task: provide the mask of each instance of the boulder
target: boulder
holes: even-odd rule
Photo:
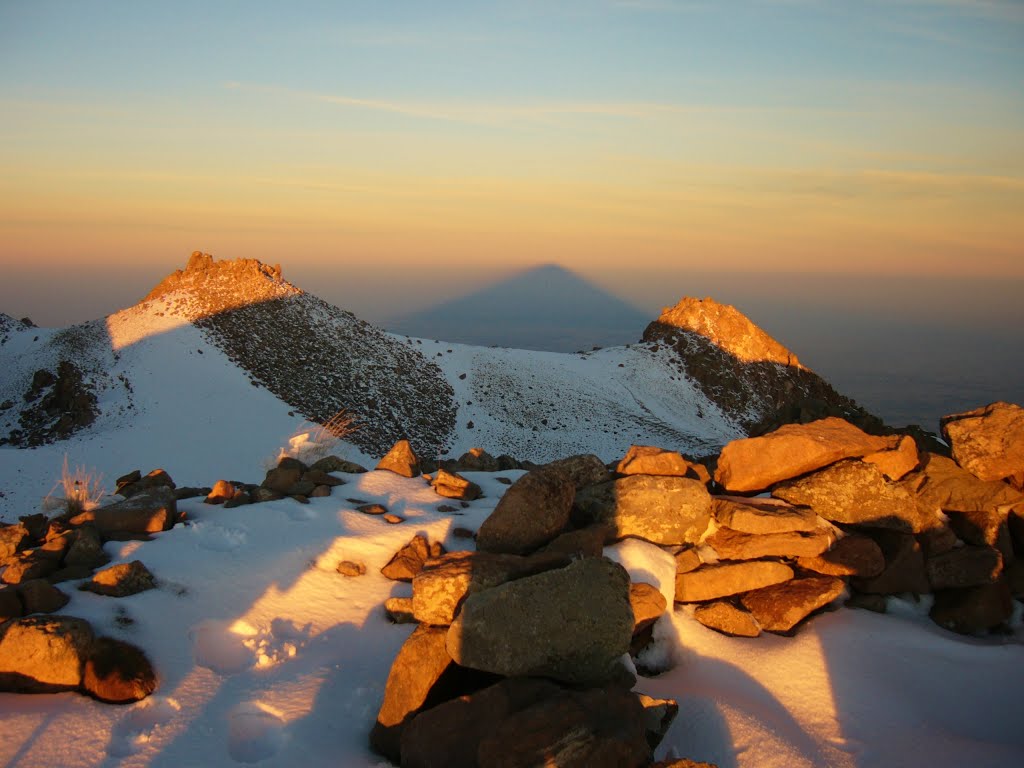
[[[912,532],[921,531],[938,523],[937,519],[928,519],[920,513],[914,497],[901,485],[888,481],[877,466],[857,460],[846,460],[799,479],[781,483],[772,490],[773,496],[797,505],[810,507],[817,515],[831,522]]]
[[[647,729],[655,725],[636,695],[617,688],[600,688],[581,691],[567,690],[550,681],[531,678],[510,678],[468,696],[456,698],[418,715],[405,730],[401,742],[402,768],[478,768],[482,766],[522,767],[547,765],[565,768],[645,767],[651,760]]]
[[[176,485],[169,475],[162,469],[154,469],[144,477],[137,471],[118,479],[116,486],[116,493],[128,498],[160,488],[174,490]]]
[[[992,547],[998,550],[1006,561],[1014,560],[1013,545],[1009,530],[1009,518],[1006,512],[1001,510],[987,511],[958,511],[950,510],[945,513],[949,522],[949,526],[958,538],[971,545]]]
[[[649,475],[700,478],[689,462],[680,453],[653,446],[644,446],[632,445],[616,468],[616,472],[621,475]]]
[[[898,437],[895,446],[873,453],[865,455],[862,460],[867,463],[874,464],[888,480],[898,481],[917,468],[920,462],[919,452],[915,440],[907,434]]]
[[[333,455],[319,459],[308,468],[311,470],[317,470],[328,473],[337,472],[352,474],[359,474],[367,472],[367,469],[356,463],[345,460]]]
[[[420,473],[419,461],[408,440],[403,439],[396,442],[390,450],[380,461],[376,466],[376,470],[387,470],[408,478],[417,477]]]
[[[5,586],[0,588],[0,624],[10,619],[21,617],[24,613],[23,603],[19,596],[18,591],[13,587]]]
[[[109,537],[113,534],[126,533],[148,533],[169,530],[177,520],[177,503],[173,489],[165,486],[157,486],[133,495],[125,501],[116,503],[78,514],[69,521],[72,526],[93,525],[102,537]]]
[[[464,598],[468,595],[487,590],[509,581],[566,565],[570,562],[570,557],[557,555],[528,557],[506,554],[461,551],[444,554],[440,557],[427,560],[412,580],[414,614],[417,620],[426,624],[443,625],[451,624]]]
[[[885,567],[881,573],[872,578],[854,578],[852,584],[856,590],[867,593],[887,595],[901,593],[925,594],[931,590],[926,574],[923,554],[920,544],[912,535],[899,532],[878,530],[872,533],[872,538],[879,544],[885,559]]]
[[[390,621],[396,624],[416,623],[416,621],[413,611],[411,597],[390,597],[385,602],[385,613]]]
[[[678,702],[672,699],[656,699],[638,692],[637,697],[644,710],[645,725],[648,743],[652,751],[657,749],[667,733],[679,710]]]
[[[818,516],[809,508],[792,506],[778,499],[762,498],[750,498],[731,496],[712,496],[714,516],[718,523],[736,531],[752,534],[764,534],[794,532],[812,532],[818,529]]]
[[[226,480],[220,479],[215,482],[210,492],[205,499],[205,503],[213,505],[221,504],[234,498],[238,492],[234,484]]]
[[[284,457],[279,462],[278,466],[268,471],[260,487],[285,495],[292,494],[292,488],[299,484],[306,469],[304,463],[289,457]]]
[[[1005,583],[999,582],[961,589],[942,590],[936,593],[934,602],[929,614],[931,619],[940,626],[961,634],[978,634],[1001,627],[1009,620],[1013,609],[1013,603],[1009,588]]]
[[[458,466],[460,471],[498,472],[499,466],[497,459],[492,456],[483,449],[478,447],[471,448],[458,459]]]
[[[312,468],[303,473],[302,478],[304,481],[311,482],[317,486],[325,485],[332,488],[344,485],[345,481],[330,474],[322,470]]]
[[[597,685],[615,678],[619,660],[629,649],[634,623],[629,597],[629,576],[621,566],[604,558],[585,558],[560,569],[544,572],[469,595],[448,631],[447,646],[450,655],[459,665],[507,676],[542,676],[574,684]]]
[[[927,576],[932,590],[937,591],[945,589],[970,587],[995,582],[1003,572],[1003,561],[1000,552],[994,548],[981,546],[962,546],[929,558],[925,562]]]
[[[17,553],[33,545],[33,539],[24,524],[17,524],[0,526],[0,561],[13,556]]]
[[[697,546],[689,546],[682,549],[675,554],[676,566],[676,573],[678,574],[690,572],[700,567],[703,562],[700,557]]]
[[[715,550],[720,560],[752,560],[768,557],[780,557],[791,558],[816,556],[827,550],[834,540],[832,533],[825,529],[820,529],[812,533],[792,532],[757,534],[742,533],[728,528],[722,527],[704,541]]]
[[[444,547],[439,543],[430,544],[425,536],[417,535],[401,548],[381,570],[382,575],[389,579],[398,581],[411,582],[429,558],[437,558],[444,554]]]
[[[7,584],[21,584],[31,580],[44,578],[58,570],[59,561],[41,554],[36,550],[27,550],[7,559],[7,565],[0,577],[0,581]]]
[[[879,545],[870,537],[856,534],[852,534],[838,540],[830,549],[818,556],[797,558],[797,565],[802,569],[825,575],[844,577],[854,576],[864,578],[871,578],[880,575],[885,567],[885,558]]]
[[[422,626],[415,629],[402,646],[392,664],[385,687],[384,697],[370,736],[370,744],[378,752],[397,764],[401,759],[401,745],[402,732],[413,717],[425,703],[431,690],[453,661],[445,649],[446,629]]]
[[[62,609],[70,600],[69,596],[54,586],[47,580],[37,579],[24,582],[16,589],[23,605],[23,616],[37,613],[54,613]]]
[[[896,440],[871,436],[840,418],[830,417],[806,424],[787,424],[764,436],[732,441],[724,447],[718,459],[715,480],[728,491],[739,493],[765,490],[781,481],[792,479],[842,460],[871,454],[894,447]]]
[[[794,574],[793,569],[782,563],[774,561],[750,561],[746,562],[721,564],[706,564],[695,570],[686,573],[676,574],[676,602],[702,602],[745,592],[783,582],[793,578]]]
[[[477,532],[477,549],[483,551],[518,554],[526,554],[548,543],[565,530],[569,522],[575,493],[574,485],[565,472],[542,469],[526,473],[508,488]]]
[[[156,581],[152,574],[141,561],[136,560],[128,563],[122,563],[111,566],[95,573],[92,579],[80,586],[81,590],[112,597],[124,597],[139,593],[156,587]]]
[[[59,615],[45,615],[13,619],[0,626],[0,691],[27,693],[49,693],[77,689],[81,683],[84,664],[90,654],[94,638],[91,626],[83,619]]]
[[[639,583],[631,583],[629,590],[629,600],[634,619],[633,632],[634,637],[653,625],[665,612],[667,605],[666,599],[656,587],[644,582]]]
[[[437,494],[446,498],[469,501],[482,497],[482,490],[479,485],[454,473],[450,473],[442,469],[438,469],[431,484]]]
[[[592,454],[579,454],[550,462],[542,467],[550,471],[563,472],[568,476],[576,491],[594,485],[610,481],[612,476],[608,469],[598,457]]]
[[[1021,406],[1004,402],[996,402],[981,408],[962,413],[946,416],[940,420],[942,434],[951,446],[953,457],[960,466],[982,480],[989,481],[1006,480],[1019,490],[1024,490],[1024,410]]]
[[[694,610],[694,618],[704,626],[727,635],[742,637],[758,637],[761,633],[761,629],[751,614],[746,610],[740,608],[727,601],[720,600],[700,605]]]
[[[478,748],[478,756],[481,766],[501,765],[505,768],[528,768],[552,765],[568,768],[646,768],[651,756],[648,727],[649,718],[637,695],[614,687],[579,691],[563,690],[557,695],[507,716],[483,737]]]
[[[982,480],[960,467],[950,459],[936,454],[923,454],[921,469],[906,478],[903,484],[916,494],[921,504],[933,510],[968,512],[981,511],[1006,514],[1015,509],[1024,513],[1024,493],[1001,481]]]
[[[109,562],[110,558],[103,549],[102,540],[96,528],[90,525],[81,525],[75,532],[75,536],[65,555],[64,561],[65,567],[82,566],[90,569],[100,567]]]
[[[748,609],[762,629],[773,632],[788,632],[814,611],[830,603],[844,591],[846,585],[842,579],[826,576],[818,576],[791,580],[744,594],[740,599],[744,607]]]
[[[705,486],[699,481],[687,478],[635,475],[587,488],[577,494],[573,510],[573,520],[578,527],[601,522],[609,527],[612,538],[616,540],[632,536],[663,545],[695,544],[704,533],[711,518],[711,498]]]
[[[86,693],[103,702],[113,704],[125,704],[142,700],[154,692],[157,686],[157,676],[149,659],[141,649],[129,643],[106,637],[102,637],[95,640],[84,666],[82,688]]]
[[[556,554],[567,555],[571,557],[602,557],[604,545],[609,535],[608,527],[598,524],[585,528],[567,531],[561,534],[537,551],[537,555],[550,554]]]

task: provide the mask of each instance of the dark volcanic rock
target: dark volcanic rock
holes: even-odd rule
[[[611,680],[615,676],[618,659],[629,650],[635,620],[629,599],[629,576],[621,566],[603,558],[584,558],[566,567],[510,582],[469,596],[448,632],[447,645],[450,656],[460,665],[508,676],[543,676],[570,683],[593,685]]]
[[[527,554],[552,540],[568,526],[576,489],[565,472],[542,469],[526,473],[509,488],[477,532],[477,548],[482,551],[518,554]]]
[[[481,766],[502,766],[508,768],[549,765],[565,768],[641,768],[649,763],[651,750],[648,740],[648,716],[637,695],[613,687],[576,691],[565,689],[549,681],[530,678],[511,678],[471,695],[452,700],[417,716],[406,729],[401,742],[402,768],[477,768]]]

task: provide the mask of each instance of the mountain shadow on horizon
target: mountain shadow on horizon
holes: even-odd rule
[[[637,342],[652,318],[627,302],[600,288],[570,270],[553,263],[526,270],[467,294],[422,310],[394,318],[382,324],[387,330],[406,335],[481,346],[497,346],[540,351],[571,352],[590,349],[595,346],[614,346]]]

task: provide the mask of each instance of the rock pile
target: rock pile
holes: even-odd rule
[[[765,632],[792,634],[813,614],[849,595],[848,605],[884,609],[887,594],[933,595],[931,618],[942,626],[964,634],[1000,630],[1010,617],[1013,596],[1024,597],[1024,580],[1016,557],[1024,551],[1024,460],[1024,423],[1020,407],[998,404],[944,421],[944,431],[959,462],[920,449],[909,436],[872,436],[838,417],[784,427],[764,436],[734,441],[723,449],[712,472],[675,452],[635,445],[611,471],[594,456],[578,456],[533,469],[514,482],[476,533],[476,551],[436,553],[426,540],[410,542],[383,570],[391,578],[411,579],[413,597],[389,599],[388,615],[420,624],[395,658],[371,741],[374,749],[402,766],[555,764],[563,766],[648,765],[677,708],[673,701],[652,701],[630,691],[637,678],[627,655],[642,658],[652,627],[674,603],[710,629],[749,638]],[[630,582],[628,572],[602,554],[604,545],[634,538],[675,560],[674,601],[664,599],[664,585]]]

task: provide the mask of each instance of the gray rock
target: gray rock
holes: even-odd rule
[[[506,554],[461,551],[449,553],[427,561],[412,580],[413,592],[413,610],[417,621],[437,625],[451,624],[465,596],[487,590],[510,581],[567,565],[571,561],[568,556],[558,554],[528,557]]]
[[[507,489],[491,514],[483,523],[477,533],[477,549],[483,551],[517,554],[526,554],[548,543],[564,531],[569,522],[575,493],[574,485],[565,472],[543,469],[526,473]]]
[[[621,566],[604,558],[584,558],[566,567],[510,582],[467,597],[447,636],[448,652],[459,665],[508,676],[542,676],[575,684],[596,685],[614,678],[619,658],[629,650],[634,618],[629,599],[629,576]]]

